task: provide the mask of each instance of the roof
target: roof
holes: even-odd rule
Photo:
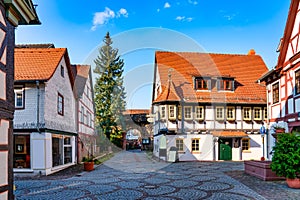
[[[291,0],[291,2],[288,15],[286,24],[283,37],[281,42],[281,46],[277,64],[276,69],[280,69],[283,67],[288,49],[290,41],[290,40],[294,26],[294,25],[298,11],[299,5],[299,0]]]
[[[128,109],[122,113],[125,115],[136,114],[149,114],[150,112],[150,110],[148,109]]]
[[[245,137],[249,136],[244,132],[238,131],[214,131],[212,132],[213,136],[217,137],[226,138],[241,137]]]
[[[77,96],[82,96],[86,83],[87,80],[90,74],[91,65],[81,65],[75,64],[77,65],[72,65],[72,71],[73,75],[75,78],[74,88]]]
[[[153,99],[153,103],[158,103],[167,101],[170,99],[178,101],[193,102],[215,102],[238,103],[254,103],[259,104],[266,103],[266,94],[265,87],[256,83],[262,74],[266,73],[268,69],[263,60],[259,55],[249,54],[242,55],[238,54],[222,54],[210,53],[188,52],[173,52],[157,51],[155,55],[155,61],[156,67],[155,72],[155,82],[159,82],[161,86],[161,89],[156,99]],[[224,91],[220,92],[215,87],[210,91],[196,91],[194,88],[194,77],[210,77],[213,79],[220,77],[230,77],[235,79],[235,92]],[[172,85],[169,83],[171,78]]]
[[[73,76],[71,73],[69,56],[66,48],[16,48],[15,51],[15,81],[33,81],[37,80],[42,81],[46,81],[50,79],[59,65],[64,56],[67,67],[69,68],[68,71],[71,83],[74,81]]]

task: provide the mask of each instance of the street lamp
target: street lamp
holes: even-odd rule
[[[263,124],[260,129],[260,133],[262,138],[263,152],[263,156],[262,156],[261,160],[265,160],[264,154],[265,156],[264,147],[264,138],[266,131],[265,127],[264,126]]]

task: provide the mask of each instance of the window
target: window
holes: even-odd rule
[[[185,119],[192,119],[192,107],[190,106],[185,106],[184,109],[184,115]]]
[[[178,119],[181,120],[182,112],[182,107],[180,106],[178,106]]]
[[[216,107],[216,120],[223,120],[224,118],[224,107]]]
[[[87,116],[86,125],[89,126],[90,124],[90,114],[87,110]]]
[[[206,90],[210,89],[210,80],[206,78],[196,78],[195,81],[195,89],[198,90]]]
[[[243,110],[243,119],[246,120],[251,120],[251,108],[249,107],[244,107]]]
[[[194,138],[196,139],[192,139],[192,152],[199,152],[200,150],[200,139],[198,138]]]
[[[166,118],[166,107],[165,106],[161,106],[160,110],[161,109],[160,115],[161,113],[161,118],[164,119]]]
[[[268,118],[268,116],[267,107],[264,107],[264,120],[267,120]]]
[[[279,101],[279,82],[276,83],[272,85],[272,90],[273,104],[276,103],[280,102]]]
[[[218,90],[220,90],[233,91],[234,87],[234,81],[231,79],[220,79],[218,82]]]
[[[72,144],[71,139],[73,139],[69,136],[52,134],[52,165],[53,167],[65,164],[70,163],[73,161],[72,158]]]
[[[299,70],[295,72],[295,89],[296,95],[300,94],[300,68]]]
[[[203,120],[204,118],[204,107],[202,106],[196,106],[195,109],[195,118],[199,120]]]
[[[250,148],[250,139],[248,138],[243,138],[242,141],[242,150],[244,151],[245,150],[249,150]]]
[[[71,163],[72,161],[72,148],[71,141],[71,137],[64,136],[64,164]]]
[[[61,71],[61,76],[64,77],[64,68],[61,64],[60,73]]]
[[[17,87],[14,89],[15,95],[15,108],[21,109],[19,108],[24,108],[24,91],[23,87]]]
[[[169,119],[173,120],[176,119],[176,107],[174,105],[170,105],[169,108]]]
[[[80,120],[84,125],[84,108],[85,107],[81,106]]]
[[[183,146],[184,148],[183,143],[184,145],[183,139],[176,139],[176,146],[179,152],[183,152],[184,150],[184,149]]]
[[[227,120],[235,120],[235,108],[233,107],[227,107]]]
[[[58,92],[57,107],[58,114],[63,115],[64,115],[64,97],[60,94]]]
[[[261,120],[262,118],[262,113],[261,108],[257,107],[254,107],[254,120]]]

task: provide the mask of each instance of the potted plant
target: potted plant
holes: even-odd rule
[[[90,171],[94,170],[94,161],[93,156],[88,156],[90,157],[83,157],[82,162],[83,160],[84,166],[84,170],[86,171]]]
[[[285,128],[284,127],[279,125],[277,125],[273,126],[273,127],[276,133],[284,133],[285,132]]]
[[[272,158],[271,169],[279,176],[287,177],[286,178],[286,180],[289,187],[294,188],[300,188],[300,137],[299,133],[286,133],[282,134],[279,134],[275,145],[273,148],[274,153]]]

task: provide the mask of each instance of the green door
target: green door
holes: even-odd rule
[[[220,160],[232,160],[232,150],[230,145],[226,144],[220,144]]]

